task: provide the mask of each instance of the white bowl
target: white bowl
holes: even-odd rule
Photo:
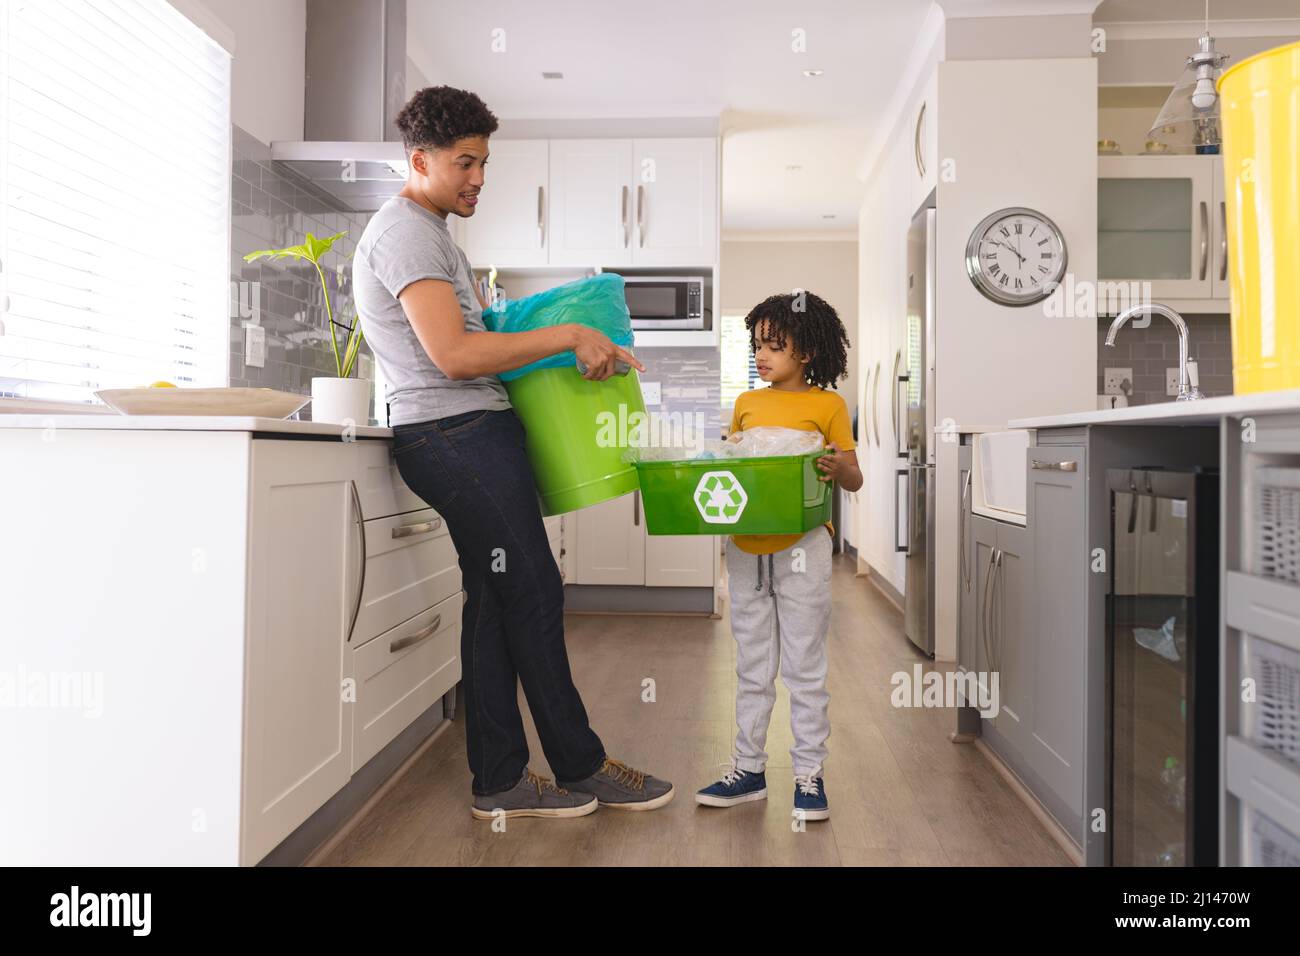
[[[130,415],[255,417],[285,419],[311,401],[310,395],[292,393],[266,388],[235,387],[231,388],[161,388],[144,387],[95,391],[96,397],[121,414]]]

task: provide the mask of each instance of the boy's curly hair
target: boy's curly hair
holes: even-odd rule
[[[811,358],[805,370],[805,379],[811,386],[835,388],[837,382],[847,374],[847,349],[849,344],[846,331],[836,311],[824,300],[813,293],[801,290],[795,293],[770,296],[754,307],[745,318],[745,325],[750,334],[750,351],[756,351],[759,328],[765,320],[769,325],[769,335],[782,350],[790,340],[796,353]]]
[[[416,92],[397,115],[396,124],[407,150],[415,148],[448,148],[460,139],[473,136],[489,136],[498,129],[498,119],[475,93],[447,86],[425,87]]]

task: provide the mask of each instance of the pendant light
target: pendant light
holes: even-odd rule
[[[1209,32],[1209,0],[1206,0],[1205,31],[1198,41],[1199,50],[1186,58],[1186,67],[1148,134],[1156,142],[1165,144],[1170,152],[1193,153],[1218,153],[1221,141],[1220,122],[1220,99],[1216,90],[1216,82],[1229,55],[1215,51],[1215,42]]]

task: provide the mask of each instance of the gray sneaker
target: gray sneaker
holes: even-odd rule
[[[597,798],[590,792],[575,792],[557,787],[551,780],[526,769],[520,781],[511,789],[488,795],[476,795],[471,808],[473,817],[483,820],[492,820],[499,809],[504,817],[577,817],[595,812],[599,805]]]
[[[664,805],[673,799],[674,789],[670,782],[656,778],[607,757],[599,771],[584,780],[560,785],[586,793],[594,794],[602,806],[628,810],[651,810]]]

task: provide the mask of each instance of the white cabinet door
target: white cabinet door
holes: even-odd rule
[[[245,701],[242,862],[255,864],[349,781],[352,770],[351,709],[344,704],[343,681],[351,672],[351,649],[345,641],[357,608],[362,553],[356,459],[347,443],[257,439],[252,442]]]
[[[632,141],[623,139],[598,140],[552,140],[550,147],[550,205],[551,215],[549,261],[550,265],[604,266],[625,265],[631,262],[633,202],[631,176],[633,163]]]
[[[719,546],[717,537],[712,535],[646,535],[645,540],[645,585],[650,586],[668,586],[713,587],[713,553]]]
[[[645,584],[645,532],[639,490],[630,494],[582,509],[572,515],[576,531],[576,571],[574,584]]]
[[[632,262],[637,265],[712,265],[717,261],[718,195],[717,139],[712,138],[663,139],[633,140],[633,166],[631,184],[634,191],[632,241]]]
[[[1219,261],[1215,238],[1219,213],[1214,185],[1215,157],[1201,156],[1098,157],[1098,278],[1100,282],[1150,282],[1152,299],[1210,299],[1214,292],[1215,268]]]
[[[484,176],[484,183],[474,215],[461,222],[462,245],[473,267],[486,267],[493,265],[529,266],[547,264],[547,192],[549,169],[548,140],[493,140]]]

